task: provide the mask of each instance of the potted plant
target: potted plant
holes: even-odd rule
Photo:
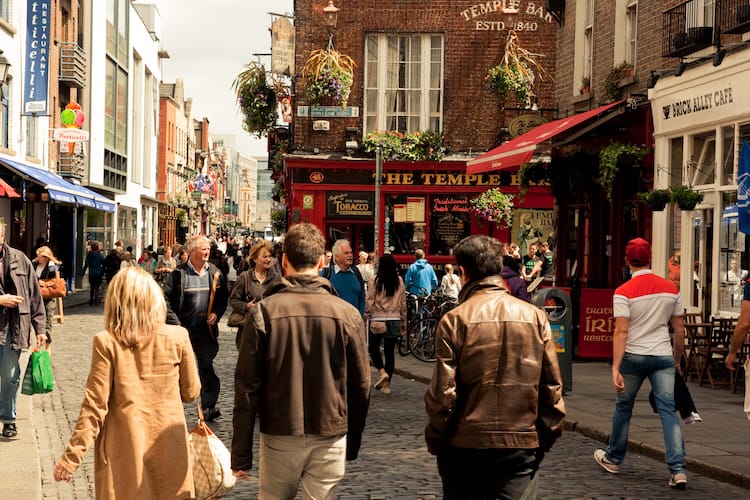
[[[512,223],[513,195],[503,193],[499,188],[492,188],[470,201],[471,210],[477,215],[482,218],[489,221],[494,221],[507,227],[511,227]]]
[[[672,193],[670,189],[656,189],[639,194],[640,199],[650,207],[654,211],[661,211],[665,209],[667,204],[671,201]]]
[[[697,204],[701,202],[704,198],[704,194],[697,191],[688,186],[678,186],[671,189],[672,196],[670,201],[674,201],[679,206],[681,210],[694,210]]]
[[[243,129],[251,134],[256,134],[260,137],[267,132],[275,125],[277,118],[277,93],[275,88],[268,82],[264,66],[256,62],[245,65],[245,70],[239,74],[233,83],[233,88],[236,94],[239,107],[244,117],[243,122]]]
[[[622,93],[620,89],[622,80],[633,76],[634,72],[634,66],[631,64],[624,61],[613,68],[606,76],[602,84],[602,93],[604,101],[612,101],[620,98]]]
[[[611,201],[612,190],[615,178],[619,170],[619,163],[623,157],[631,158],[633,162],[642,161],[649,151],[646,146],[639,146],[617,142],[613,142],[601,150],[599,154],[599,175],[598,182],[604,189],[607,195],[607,199]]]
[[[582,84],[580,90],[580,94],[582,95],[586,95],[590,94],[591,87],[590,86],[590,77],[586,76],[585,75],[582,79]]]
[[[346,107],[353,83],[354,69],[356,65],[354,59],[331,48],[326,50],[318,49],[311,52],[304,65],[302,73],[306,82],[306,98],[310,104],[317,105],[329,100],[334,103]]]
[[[378,131],[368,133],[363,140],[363,150],[374,156],[379,146],[384,160],[391,160],[396,159],[410,161],[432,160],[439,161],[445,156],[445,149],[442,144],[443,138],[441,134],[431,131],[406,133],[397,131]]]
[[[543,74],[543,69],[536,59],[541,56],[520,47],[520,42],[515,31],[510,30],[505,45],[501,63],[489,69],[485,77],[485,81],[490,89],[496,96],[502,105],[509,97],[513,97],[519,103],[529,108],[535,95],[533,90],[537,74]]]

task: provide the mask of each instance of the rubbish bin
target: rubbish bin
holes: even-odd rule
[[[533,304],[545,310],[550,323],[555,345],[563,383],[563,391],[568,392],[572,390],[572,357],[573,353],[572,342],[572,303],[570,297],[562,290],[558,288],[545,288],[536,292],[531,300]]]

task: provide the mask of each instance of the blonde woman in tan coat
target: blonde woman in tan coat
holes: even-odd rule
[[[366,317],[370,320],[369,343],[368,347],[373,366],[379,371],[379,378],[373,387],[387,395],[391,393],[391,380],[395,367],[395,347],[400,338],[406,334],[406,294],[403,280],[398,273],[398,269],[392,254],[384,254],[380,259],[376,276],[368,283],[366,299]],[[381,344],[383,344],[384,362],[380,352]]]
[[[166,306],[162,289],[146,271],[137,266],[121,270],[114,276],[105,299],[105,330],[94,335],[92,361],[80,414],[67,448],[54,469],[54,480],[70,480],[93,443],[95,454],[95,486],[97,499],[186,499],[195,497],[187,430],[183,404],[194,400],[199,396],[200,386],[195,358],[187,332],[183,327],[165,325]]]

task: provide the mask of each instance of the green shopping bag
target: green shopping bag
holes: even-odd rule
[[[31,354],[27,365],[22,384],[21,392],[25,395],[30,395],[51,392],[54,387],[54,379],[51,360],[49,352],[45,350],[40,351],[35,349]]]

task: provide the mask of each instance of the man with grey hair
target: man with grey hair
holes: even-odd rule
[[[357,308],[364,317],[365,309],[365,282],[357,266],[353,266],[353,253],[351,245],[349,241],[344,239],[339,239],[334,244],[332,248],[333,259],[330,265],[322,270],[320,275],[328,279],[333,287],[337,295]]]
[[[0,226],[0,420],[3,424],[2,437],[11,438],[17,436],[16,419],[16,404],[21,370],[19,362],[21,351],[33,347],[46,345],[46,317],[45,308],[35,271],[30,261],[24,253],[9,246],[5,241],[6,225],[2,220]],[[30,334],[35,331],[35,338]]]
[[[206,421],[213,421],[222,414],[216,407],[220,390],[220,381],[214,370],[213,361],[218,352],[218,322],[227,307],[229,294],[226,279],[220,270],[213,264],[209,262],[211,247],[209,239],[202,235],[190,237],[186,244],[188,259],[186,263],[178,265],[176,269],[165,277],[164,289],[168,306],[167,323],[181,325],[187,329],[196,356],[201,384],[201,403]]]

